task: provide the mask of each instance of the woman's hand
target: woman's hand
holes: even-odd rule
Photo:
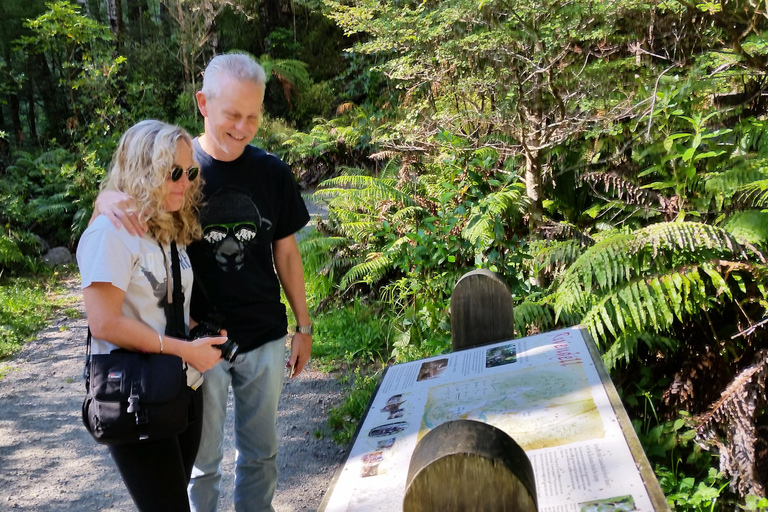
[[[191,366],[202,373],[214,367],[221,359],[222,354],[220,349],[215,345],[220,345],[227,341],[227,336],[219,336],[215,337],[205,337],[186,342],[187,347],[183,351],[182,358]]]

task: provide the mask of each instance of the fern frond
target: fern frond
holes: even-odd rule
[[[375,178],[371,176],[356,174],[348,174],[339,176],[322,181],[318,186],[318,192],[327,193],[327,189],[338,190],[345,192],[349,189],[363,189],[371,185],[372,183],[377,181],[390,186],[394,186],[398,181],[394,179]]]
[[[351,285],[358,282],[365,282],[371,285],[381,279],[392,266],[392,259],[390,255],[386,253],[370,253],[366,260],[352,267],[342,278],[340,284],[340,288],[346,288]]]
[[[387,160],[383,168],[380,172],[380,178],[395,179],[398,177],[401,166],[401,158],[392,158]]]
[[[462,231],[462,237],[477,247],[487,247],[493,243],[496,237],[495,228],[496,222],[501,219],[515,218],[515,216],[522,213],[526,202],[523,198],[520,187],[515,184],[506,187],[501,190],[487,195],[472,209],[466,225]]]
[[[760,482],[760,477],[754,469],[758,459],[755,455],[755,446],[757,442],[755,424],[758,414],[768,406],[767,394],[768,368],[768,350],[761,350],[755,356],[754,363],[740,372],[723,392],[720,399],[699,420],[701,425],[697,428],[696,439],[699,444],[714,446],[719,453],[720,469],[724,474],[732,477],[732,485],[744,496],[751,494],[760,496],[765,494],[766,490]]]
[[[566,222],[547,221],[540,226],[539,231],[547,240],[564,239],[576,239],[581,245],[586,246],[594,245],[595,240],[587,234],[583,232],[574,225],[570,223]]]
[[[306,255],[329,252],[341,246],[344,246],[348,244],[348,239],[343,237],[323,236],[316,236],[302,239],[299,243],[299,246],[302,250],[302,254]]]
[[[379,229],[381,226],[381,221],[370,222],[372,221],[359,221],[357,222],[343,222],[339,227],[340,231],[347,236],[358,242],[363,241],[372,233]]]
[[[551,306],[541,301],[530,301],[526,300],[518,305],[514,306],[513,313],[515,328],[515,332],[522,335],[532,331],[545,332],[551,330],[554,326],[554,318]]]
[[[11,238],[4,235],[0,235],[0,265],[7,265],[10,263],[17,263],[23,261],[24,257],[16,242]]]
[[[729,217],[723,228],[731,234],[742,243],[751,244],[760,247],[766,247],[768,244],[768,212],[764,211],[750,210],[736,213]]]
[[[378,161],[383,160],[387,160],[396,158],[400,156],[400,154],[394,151],[390,150],[384,150],[372,154],[367,157],[372,160],[376,160]]]
[[[743,165],[720,172],[714,173],[706,177],[704,188],[706,194],[716,198],[718,208],[721,210],[726,199],[733,196],[735,192],[758,181],[765,180],[768,176],[764,168],[751,165]]]
[[[608,371],[612,370],[616,367],[616,363],[621,360],[629,363],[641,340],[648,347],[650,352],[655,352],[660,350],[666,354],[674,353],[679,347],[679,341],[673,338],[653,333],[644,332],[639,334],[629,334],[621,336],[615,340],[602,356],[602,360]]]
[[[604,293],[620,283],[644,275],[662,274],[670,268],[686,263],[695,264],[717,258],[748,260],[744,250],[735,238],[722,228],[699,223],[683,222],[679,223],[660,223],[629,233],[621,233],[605,238],[583,253],[565,273],[555,295],[555,310],[558,314],[563,311],[586,311],[591,305],[593,294]]]
[[[600,171],[587,173],[580,176],[580,181],[587,183],[594,189],[598,186],[602,186],[604,192],[611,195],[628,204],[651,208],[660,206],[663,208],[666,203],[666,198],[654,191],[642,187],[616,172],[607,172]]]
[[[425,214],[425,209],[421,207],[417,206],[410,206],[401,209],[396,212],[391,218],[391,222],[395,223],[399,223],[415,219]]]
[[[669,329],[676,318],[681,321],[686,317],[693,316],[706,307],[709,297],[706,284],[702,279],[698,267],[689,267],[663,275],[646,278],[638,278],[612,289],[591,306],[580,322],[587,328],[598,345],[604,345],[609,339],[626,340],[638,336],[645,331],[651,329],[657,333]]]
[[[587,248],[578,240],[564,240],[532,245],[532,252],[533,258],[531,262],[536,270],[542,269],[547,275],[555,276],[570,266]]]
[[[738,190],[734,197],[734,205],[737,207],[763,209],[768,207],[768,179],[764,180],[758,181],[745,186]]]
[[[398,180],[357,175],[349,175],[347,176],[339,176],[325,181],[320,184],[317,194],[321,197],[333,198],[331,205],[344,201],[355,201],[369,204],[382,201],[393,201],[401,205],[410,206],[414,205],[412,197],[396,187]]]

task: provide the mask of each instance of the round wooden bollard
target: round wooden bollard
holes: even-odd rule
[[[451,313],[451,326],[452,348],[453,352],[514,338],[513,300],[511,290],[501,275],[485,269],[475,269],[463,275],[457,282],[452,293],[450,309]]]
[[[496,512],[537,512],[537,503],[533,468],[524,451],[513,439],[500,429],[488,424],[471,420],[457,420],[444,423],[427,433],[416,446],[410,462],[403,505],[403,512],[471,511]]]

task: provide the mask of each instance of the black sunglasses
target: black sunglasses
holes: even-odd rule
[[[178,166],[173,166],[171,173],[171,181],[175,182],[179,181],[184,173],[186,172],[188,180],[192,181],[198,176],[199,172],[199,168],[195,167],[191,167],[185,171],[182,167]]]

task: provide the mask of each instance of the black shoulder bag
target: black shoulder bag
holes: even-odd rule
[[[91,354],[91,333],[88,329],[86,360],[84,371],[86,394],[82,407],[82,417],[84,425],[97,442],[104,444],[122,444],[161,439],[179,434],[187,428],[191,410],[192,390],[187,386],[185,365],[180,357],[166,354],[148,354],[119,349],[107,354]],[[165,309],[167,321],[166,334],[184,339],[185,335],[179,329],[186,329],[183,319],[184,296],[181,287],[181,274],[176,244],[171,243],[173,278],[173,294],[168,290],[168,305]]]

